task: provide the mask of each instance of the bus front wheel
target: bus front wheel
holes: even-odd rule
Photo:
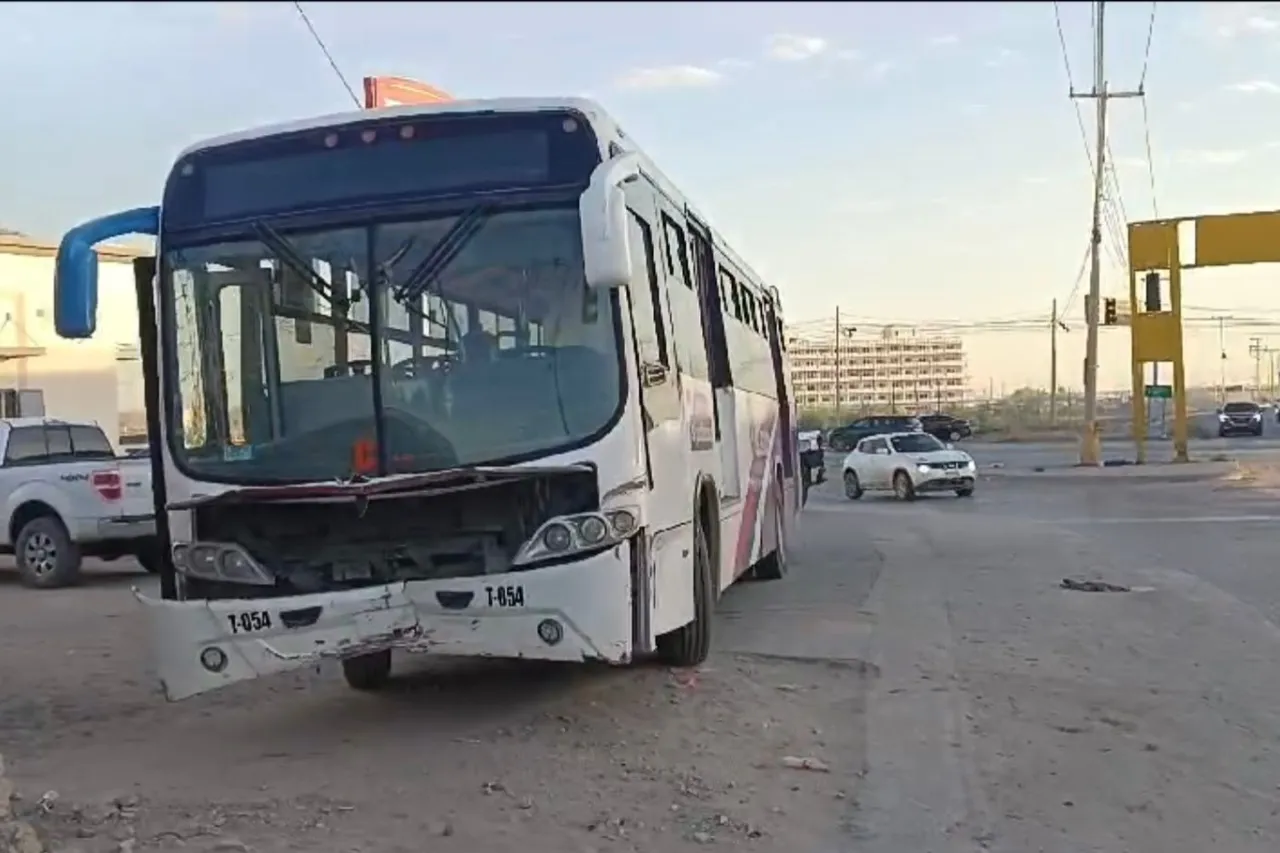
[[[690,623],[657,638],[657,648],[659,659],[667,665],[677,667],[690,667],[699,665],[705,661],[709,655],[711,642],[711,627],[714,616],[715,598],[711,554],[703,524],[699,523],[694,525],[693,572],[694,619]]]
[[[383,688],[390,679],[392,666],[392,657],[390,648],[379,651],[342,659],[343,675],[349,687],[362,691],[374,691]]]

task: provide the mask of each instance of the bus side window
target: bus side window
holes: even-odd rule
[[[744,320],[744,312],[741,288],[736,281],[731,280],[731,289],[734,317],[740,322]]]
[[[655,261],[653,235],[649,225],[641,216],[629,210],[629,242],[631,254],[632,286],[629,292],[632,308],[636,339],[641,362],[657,362],[665,367],[670,368],[666,330],[662,319],[661,304],[661,286]]]
[[[733,290],[736,285],[736,281],[732,275],[723,266],[719,267],[720,287],[719,286],[722,314],[727,317],[731,315],[731,310],[730,301]]]
[[[693,282],[690,272],[687,245],[684,230],[670,217],[665,212],[662,216],[664,229],[667,237],[668,255],[668,269],[688,288],[693,289]],[[674,260],[674,269],[671,268]]]

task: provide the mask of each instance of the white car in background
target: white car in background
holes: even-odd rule
[[[900,500],[914,500],[918,494],[951,490],[959,497],[969,497],[974,493],[977,475],[975,462],[968,453],[953,448],[927,433],[913,432],[900,432],[863,438],[846,457],[842,466],[845,495],[852,500],[860,499],[866,491],[892,491]]]

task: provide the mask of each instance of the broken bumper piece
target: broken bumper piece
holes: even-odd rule
[[[167,699],[176,701],[236,683],[311,666],[327,659],[337,659],[391,648],[451,655],[626,663],[631,655],[630,577],[626,545],[571,564],[485,577],[396,583],[339,592],[261,599],[170,601],[136,595],[147,612],[155,665]]]

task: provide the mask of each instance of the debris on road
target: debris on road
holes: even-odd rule
[[[5,775],[4,755],[0,754],[0,844],[3,844],[0,853],[44,853],[45,848],[34,828],[27,822],[20,819],[14,811],[13,807],[17,794],[14,784]]]
[[[810,757],[803,757],[787,756],[782,759],[783,766],[793,769],[824,773],[830,772],[829,766],[825,763],[818,759]]]
[[[1072,591],[1085,592],[1110,592],[1115,593],[1131,591],[1130,587],[1098,580],[1078,580],[1066,578],[1061,581],[1061,588]]]

